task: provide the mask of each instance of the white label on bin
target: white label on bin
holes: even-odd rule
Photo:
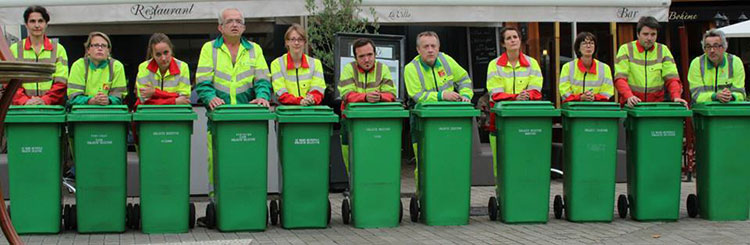
[[[385,127],[387,128],[366,128],[365,130],[368,132],[385,132],[393,130],[389,127]]]
[[[305,145],[320,144],[320,139],[316,138],[296,138],[294,142],[295,145]]]
[[[587,128],[583,130],[585,131],[583,132],[588,133],[605,133],[609,132],[607,128]]]
[[[234,138],[231,138],[230,141],[233,142],[252,142],[256,141],[256,138],[251,136],[253,136],[253,134],[251,133],[236,133]]]
[[[519,129],[518,132],[527,136],[537,135],[543,131],[542,129]]]
[[[156,136],[174,136],[179,135],[179,132],[177,131],[168,131],[164,132],[153,132],[153,135]]]
[[[460,131],[464,128],[460,127],[439,127],[438,130],[441,131]]]
[[[113,141],[111,140],[105,140],[109,137],[108,136],[107,134],[93,134],[89,136],[93,139],[86,141],[87,146],[88,145],[109,145],[113,144]]]
[[[159,141],[161,142],[160,143],[170,144],[174,142],[173,141],[172,139],[163,139]]]
[[[605,144],[587,144],[587,147],[589,151],[596,152],[603,152],[607,149],[607,145]]]
[[[675,137],[676,135],[676,131],[651,131],[651,136],[654,137]]]
[[[43,147],[39,146],[28,146],[24,147],[21,147],[21,153],[30,154],[39,153],[43,153]]]

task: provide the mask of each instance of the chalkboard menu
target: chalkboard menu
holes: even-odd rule
[[[486,75],[489,62],[498,56],[496,32],[496,28],[492,27],[469,27],[470,43],[470,50],[473,78],[472,76],[473,84],[475,89],[482,88],[486,88]]]

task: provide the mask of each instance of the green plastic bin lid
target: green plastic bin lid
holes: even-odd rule
[[[334,123],[339,121],[338,115],[334,114],[333,109],[327,106],[280,106],[276,108],[276,115],[279,123]]]
[[[494,113],[499,117],[556,117],[560,116],[560,110],[556,109],[552,103],[548,101],[501,101],[503,102],[496,103],[494,108],[490,109]]]
[[[561,112],[563,116],[568,117],[575,117],[598,118],[623,118],[627,116],[627,112],[621,110],[619,103],[611,102],[569,102],[563,104]]]
[[[133,115],[133,121],[191,121],[197,119],[197,114],[192,110],[192,106],[188,105],[139,105],[136,111]]]
[[[271,112],[268,107],[256,104],[237,104],[233,105],[225,104],[215,108],[210,112],[208,114],[209,119],[213,121],[258,121],[256,120],[265,121],[275,119],[275,114]]]
[[[689,110],[682,104],[678,102],[642,102],[637,104],[632,108],[626,106],[623,110],[627,111],[628,117],[691,117],[693,113]]]
[[[707,102],[703,103],[695,104],[692,109],[694,113],[705,116],[750,116],[750,102],[731,102],[727,103],[713,102]]]
[[[10,106],[6,116],[5,123],[61,123],[65,122],[65,107],[58,105],[29,105],[27,106]]]
[[[383,102],[379,103],[351,103],[347,104],[346,108],[343,113],[347,118],[405,118],[409,116],[409,112],[405,110],[402,104],[398,102]]]
[[[428,117],[470,117],[479,116],[479,110],[475,109],[471,103],[467,102],[422,102],[424,103],[419,103],[412,109],[412,113],[419,117],[427,118]]]
[[[126,105],[108,105],[104,106],[98,105],[74,105],[71,109],[67,116],[67,121],[72,122],[131,122],[132,116]]]

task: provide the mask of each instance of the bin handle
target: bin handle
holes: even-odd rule
[[[192,107],[189,105],[140,105],[137,107],[137,111],[143,111],[157,109],[161,110],[166,109],[179,109],[186,110],[184,109],[192,110]]]

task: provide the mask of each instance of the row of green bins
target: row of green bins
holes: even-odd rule
[[[497,198],[489,197],[488,210],[491,220],[499,219],[506,223],[547,223],[549,211],[550,179],[552,132],[552,118],[560,116],[560,111],[554,108],[553,103],[546,101],[509,101],[497,103],[490,111],[496,114],[497,142],[497,165],[496,188]]]
[[[5,134],[7,138],[7,143],[10,199],[13,206],[13,224],[18,234],[41,233],[57,233],[61,231],[62,212],[61,207],[61,146],[62,126],[65,121],[65,109],[61,106],[11,106],[5,120]]]
[[[275,115],[266,107],[254,104],[239,104],[237,105],[223,105],[216,108],[207,115],[211,122],[213,157],[214,198],[206,208],[206,217],[209,229],[215,227],[221,231],[261,231],[266,229],[268,212],[266,206],[267,197],[268,125],[268,121],[274,119]]]
[[[70,208],[72,228],[77,227],[78,232],[83,233],[108,232],[122,232],[126,230],[126,154],[127,150],[126,141],[128,125],[131,120],[131,115],[126,105],[99,106],[79,105],[73,107],[67,117],[73,140],[73,153],[76,170],[76,204]]]
[[[567,220],[575,222],[611,222],[613,218],[615,187],[615,170],[617,159],[617,142],[620,119],[626,117],[626,112],[621,110],[619,103],[609,102],[569,102],[562,105],[563,144],[564,148],[562,169],[563,173],[563,196],[556,195],[553,204],[555,218],[560,219],[564,213]]]
[[[349,103],[343,113],[346,118],[350,145],[349,154],[351,164],[350,169],[350,202],[349,198],[342,199],[342,219],[345,224],[349,224],[351,219],[355,228],[365,228],[396,227],[400,223],[402,215],[402,204],[400,198],[400,181],[402,121],[410,115],[399,102],[386,102],[382,103]]]
[[[627,196],[621,194],[618,198],[618,212],[621,218],[626,218],[629,210],[632,219],[640,221],[676,221],[679,217],[679,209],[681,182],[681,176],[684,120],[693,114],[683,104],[668,102],[652,103],[642,102],[631,108],[625,107],[628,115],[625,123],[627,142]]]
[[[469,223],[471,175],[473,117],[478,116],[480,112],[467,102],[424,102],[416,105],[411,112],[417,119],[416,128],[418,136],[417,142],[418,170],[417,195],[410,200],[410,213],[412,221],[420,221],[428,225],[464,225]]]
[[[135,213],[140,214],[140,218],[136,216],[134,224],[140,219],[142,233],[183,233],[194,227],[195,215],[195,206],[190,201],[190,154],[193,123],[197,116],[190,105],[139,105],[133,116],[133,120],[137,125],[137,130],[140,137],[139,147],[140,171],[140,205],[136,207]]]
[[[330,141],[332,133],[332,125],[340,120],[330,107],[324,106],[281,106],[276,108],[278,136],[278,146],[280,165],[282,173],[281,194],[281,199],[271,204],[272,216],[280,216],[281,227],[289,229],[300,228],[326,228],[330,222],[331,206],[328,198],[329,182]]]
[[[750,174],[750,165],[743,153],[747,148],[745,143],[750,136],[750,102],[732,102],[728,103],[708,102],[709,103],[698,104],[693,108],[696,149],[696,179],[697,195],[689,194],[687,201],[687,208],[690,218],[699,215],[704,219],[721,221],[736,220],[747,220],[750,207],[750,182],[748,178]]]

